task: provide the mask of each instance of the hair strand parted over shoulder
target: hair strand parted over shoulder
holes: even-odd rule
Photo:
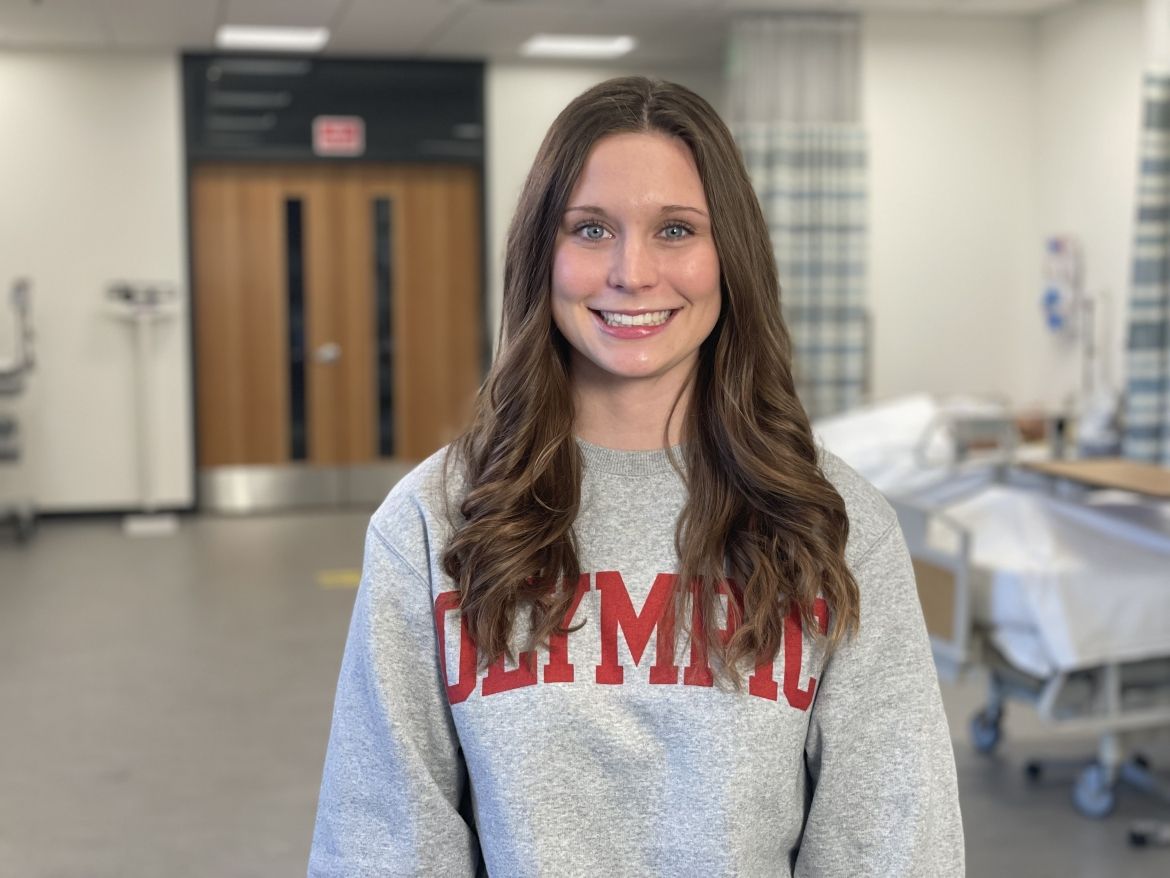
[[[554,250],[563,212],[590,151],[600,138],[619,133],[657,132],[681,139],[692,152],[705,192],[720,266],[722,303],[718,323],[701,348],[684,429],[683,473],[688,496],[674,535],[680,561],[675,607],[684,628],[693,615],[682,611],[693,592],[702,629],[689,632],[706,643],[713,670],[738,687],[740,662],[772,661],[779,649],[786,616],[795,606],[809,631],[816,631],[814,603],[822,595],[830,608],[829,647],[859,626],[858,588],[844,560],[849,527],[843,500],[820,470],[810,424],[794,388],[789,337],[781,316],[779,282],[766,223],[731,133],[706,101],[683,86],[637,76],[604,81],[573,100],[551,125],[525,183],[507,239],[499,352],[477,399],[473,422],[447,459],[465,470],[466,487],[455,532],[443,556],[444,568],[461,590],[461,607],[484,664],[508,654],[518,612],[530,614],[529,647],[563,631],[574,590],[557,586],[576,582],[580,573],[573,524],[577,517],[583,464],[574,434],[568,344],[553,323],[550,295]],[[727,604],[739,625],[726,640],[720,628],[720,581],[733,582],[736,599]]]

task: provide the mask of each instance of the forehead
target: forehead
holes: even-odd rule
[[[600,139],[592,147],[574,187],[570,205],[585,203],[606,206],[624,205],[631,207],[673,204],[690,206],[706,210],[706,199],[701,179],[691,150],[681,139],[657,132],[612,134]]]

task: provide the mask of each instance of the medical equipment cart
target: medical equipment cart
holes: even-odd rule
[[[32,328],[30,314],[30,283],[25,279],[16,279],[9,290],[9,304],[15,316],[14,331],[15,341],[10,356],[0,356],[0,519],[13,522],[18,541],[23,542],[31,538],[35,524],[35,512],[32,498],[15,489],[17,468],[21,458],[22,444],[19,419],[7,401],[19,398],[25,390],[26,380],[34,365]]]

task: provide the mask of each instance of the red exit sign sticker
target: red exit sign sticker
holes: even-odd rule
[[[316,155],[327,156],[344,156],[348,157],[361,156],[365,151],[365,127],[363,118],[355,116],[318,116],[313,119],[312,128],[313,151]]]

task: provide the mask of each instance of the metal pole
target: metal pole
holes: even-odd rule
[[[138,304],[135,308],[135,367],[137,374],[136,390],[138,479],[140,499],[143,513],[150,514],[155,511],[152,464],[151,421],[152,410],[150,396],[149,370],[152,315],[147,307]]]

